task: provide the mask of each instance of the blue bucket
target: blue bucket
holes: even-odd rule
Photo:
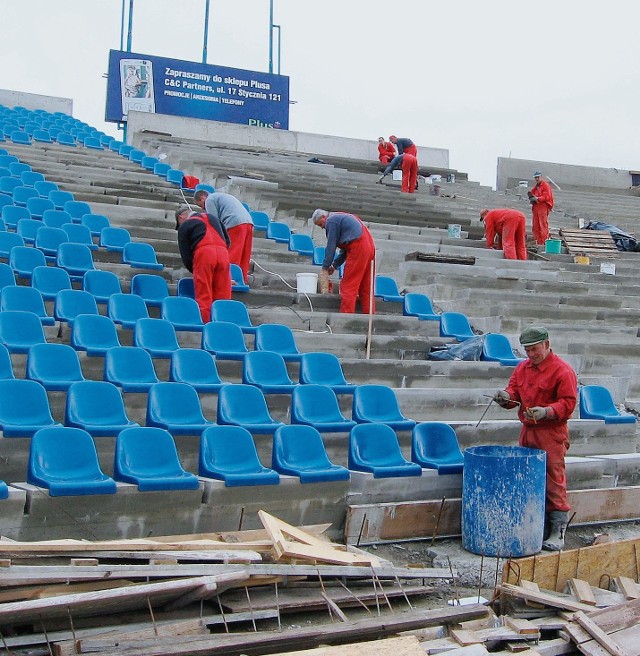
[[[479,555],[508,558],[526,556],[538,553],[542,547],[544,524],[546,476],[546,454],[542,450],[520,447],[479,446],[467,448],[464,453],[462,508],[462,532],[463,546],[466,550]]]

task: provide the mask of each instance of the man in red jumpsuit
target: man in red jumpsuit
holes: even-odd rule
[[[544,327],[532,326],[523,330],[519,338],[528,358],[517,365],[505,390],[499,390],[492,399],[505,408],[514,408],[518,403],[518,416],[522,424],[519,441],[519,446],[540,449],[546,452],[546,495],[545,512],[550,531],[542,545],[545,550],[561,550],[564,546],[564,534],[567,526],[570,507],[567,498],[567,487],[564,458],[569,447],[568,419],[572,416],[577,400],[577,377],[570,365],[553,353],[550,347],[548,332]]]
[[[368,229],[358,217],[352,214],[337,212],[330,212],[318,208],[312,215],[312,222],[325,230],[327,241],[320,279],[321,293],[328,292],[328,279],[338,267],[345,263],[344,273],[340,284],[341,304],[340,313],[355,313],[356,299],[359,299],[362,313],[375,313],[375,305],[373,281],[375,280],[375,246],[374,241]],[[334,259],[336,248],[341,249],[341,253]]]
[[[178,244],[182,260],[186,268],[193,273],[195,298],[200,310],[203,322],[208,323],[210,319],[211,304],[218,299],[231,299],[231,285],[229,253],[228,249],[230,241],[225,228],[217,218],[205,213],[193,213],[188,205],[181,205],[176,212],[176,230],[178,230]]]
[[[554,200],[552,191],[550,185],[542,179],[542,174],[539,170],[533,174],[536,181],[535,186],[527,193],[532,206],[533,225],[532,226],[534,239],[538,245],[544,245],[549,236],[548,216],[554,205]]]
[[[380,162],[386,165],[395,157],[396,153],[395,149],[392,143],[385,141],[383,137],[378,137],[378,146],[379,158]]]
[[[402,176],[401,191],[404,193],[415,193],[417,185],[418,165],[417,158],[413,155],[406,152],[402,156]]]
[[[488,248],[503,249],[505,259],[527,260],[526,241],[526,217],[521,211],[505,208],[491,209],[483,209],[479,215],[485,226],[485,236]],[[494,244],[497,236],[497,245]]]

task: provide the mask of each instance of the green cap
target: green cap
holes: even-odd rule
[[[520,335],[519,340],[520,344],[524,346],[530,346],[549,339],[548,332],[546,328],[539,326],[531,326],[524,329]]]

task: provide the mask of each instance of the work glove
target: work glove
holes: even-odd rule
[[[544,419],[547,415],[547,407],[535,406],[534,407],[528,408],[525,412],[527,416],[531,419],[536,422]]]
[[[321,269],[319,276],[320,288],[320,292],[323,294],[329,294],[329,273],[326,269]]]
[[[532,196],[529,200],[532,205],[537,203],[538,202],[538,198],[534,196]]]
[[[511,401],[509,394],[504,390],[498,390],[491,399],[499,405],[504,408],[508,407]]]

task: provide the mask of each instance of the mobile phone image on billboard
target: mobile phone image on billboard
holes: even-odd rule
[[[137,111],[155,113],[155,103],[154,96],[152,62],[148,60],[138,59],[120,59],[120,71],[122,106],[122,119],[125,120],[129,111]]]

